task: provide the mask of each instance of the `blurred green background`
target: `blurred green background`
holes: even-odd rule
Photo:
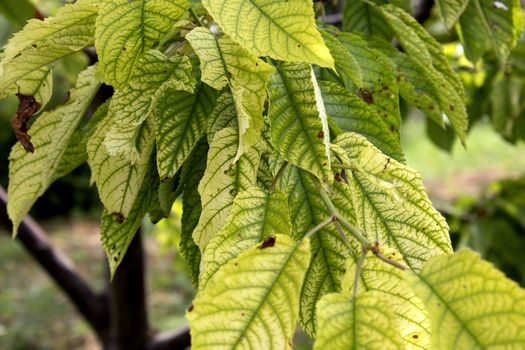
[[[503,97],[491,95],[490,87],[501,89],[502,84],[521,94],[523,80],[519,74],[495,81],[488,72],[482,76],[471,75],[465,77],[471,99],[477,102],[470,106],[471,118],[475,123],[470,132],[466,149],[447,132],[440,131],[417,112],[410,113],[402,128],[402,139],[408,163],[423,175],[427,189],[435,205],[447,218],[456,250],[467,246],[475,249],[523,286],[525,282],[525,262],[522,256],[525,249],[525,145],[515,133],[503,133],[495,108]],[[57,288],[16,241],[12,241],[8,235],[0,232],[0,349],[99,349],[94,335]],[[100,247],[98,221],[101,209],[95,188],[89,186],[89,170],[85,164],[66,177],[56,182],[36,204],[31,213],[50,234],[54,243],[68,254],[84,277],[99,291],[107,282],[106,259]],[[145,242],[147,254],[147,279],[151,323],[156,330],[169,330],[185,325],[184,313],[194,295],[186,265],[175,249],[180,222],[181,208],[176,202],[171,218],[156,225],[145,224]],[[0,185],[7,186],[8,157],[10,149],[16,140],[10,128],[10,120],[18,105],[15,97],[0,102]],[[68,89],[74,84],[77,73],[88,64],[88,58],[82,54],[69,57],[56,67],[54,99],[48,109],[64,100]],[[0,14],[0,47],[25,20],[22,10],[10,14],[9,21]],[[59,0],[36,1],[40,10],[46,15],[54,13],[60,4]],[[447,49],[457,66],[465,64],[452,43]],[[299,332],[295,348],[304,349],[309,348],[309,340]],[[523,125],[523,106],[517,105],[510,113]],[[0,10],[10,3],[22,6],[18,0],[0,0]],[[439,36],[444,36],[439,26],[430,20],[430,28]],[[525,48],[522,43],[515,51],[519,54]]]

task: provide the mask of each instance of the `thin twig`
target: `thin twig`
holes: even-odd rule
[[[320,223],[308,231],[304,236],[304,238],[308,238],[330,224],[337,220],[337,218],[336,217],[332,215],[325,220]]]
[[[288,161],[285,161],[281,166],[273,180],[271,185],[269,191],[272,192],[274,191],[277,185],[278,181],[282,176],[288,165]]]
[[[379,244],[377,241],[372,247],[370,250],[372,251],[374,255],[384,262],[397,268],[403,271],[405,271],[409,269],[408,267],[396,261],[386,257],[380,251]]]
[[[317,179],[314,179],[314,182],[317,188],[322,200],[327,207],[331,214],[337,218],[337,219],[360,243],[368,249],[372,248],[372,245],[358,228],[353,225],[340,214],[339,213],[328,196],[326,192],[322,189],[320,184]]]
[[[354,300],[357,297],[358,287],[360,277],[363,265],[364,265],[366,258],[368,250],[363,245],[362,247],[362,252],[357,264],[353,288],[353,296]]]
[[[201,20],[198,15],[193,8],[193,7],[190,6],[189,11],[192,17],[197,21],[200,26],[205,27],[205,26]]]

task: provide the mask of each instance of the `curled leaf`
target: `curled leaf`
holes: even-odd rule
[[[12,120],[11,124],[15,134],[17,138],[23,147],[27,152],[34,153],[34,147],[30,140],[31,138],[27,131],[27,123],[32,116],[37,113],[41,106],[41,104],[37,102],[33,96],[28,96],[21,94],[17,94],[19,101],[19,105],[17,110]]]

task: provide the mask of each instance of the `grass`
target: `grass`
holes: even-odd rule
[[[493,181],[525,174],[525,143],[514,145],[507,142],[494,132],[490,124],[486,122],[481,122],[475,125],[470,132],[466,143],[468,148],[463,147],[459,142],[455,142],[451,153],[447,153],[434,145],[425,134],[425,120],[421,118],[412,118],[402,126],[402,143],[406,154],[407,164],[419,171],[423,177],[427,188],[434,199],[440,201],[450,201],[464,195],[477,195],[481,189]]]

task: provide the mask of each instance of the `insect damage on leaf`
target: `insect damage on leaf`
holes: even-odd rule
[[[269,236],[268,238],[261,243],[258,247],[261,250],[271,247],[273,247],[275,244],[276,240],[275,236]]]
[[[28,96],[21,94],[17,94],[19,101],[19,106],[12,120],[12,127],[17,138],[23,147],[27,152],[34,153],[34,147],[30,140],[31,138],[27,132],[27,123],[32,116],[41,108],[41,104],[37,102],[33,96]]]
[[[119,213],[112,213],[113,216],[118,223],[122,224],[125,220],[126,219],[124,215],[125,214]]]

